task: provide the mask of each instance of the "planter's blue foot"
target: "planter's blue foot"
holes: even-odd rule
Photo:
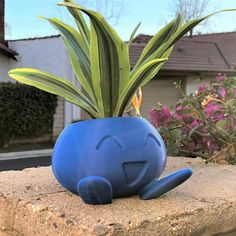
[[[113,194],[111,183],[106,179],[102,177],[98,176],[89,176],[80,180],[78,184],[77,185],[77,189],[78,193],[85,203],[94,205],[97,204],[108,204],[112,202],[112,198]]]
[[[139,194],[141,199],[146,200],[157,198],[163,194],[171,190],[181,184],[189,178],[192,174],[192,170],[188,168],[186,168],[175,172],[165,177],[160,180],[155,180],[146,186]]]

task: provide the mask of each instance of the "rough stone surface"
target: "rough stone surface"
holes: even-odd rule
[[[236,235],[236,167],[232,166],[209,164],[206,165],[201,159],[192,159],[177,157],[173,157],[168,160],[167,166],[164,175],[183,167],[191,167],[194,172],[193,176],[187,182],[158,199],[146,201],[140,200],[137,196],[121,199],[115,199],[112,204],[108,205],[93,206],[84,204],[79,197],[70,193],[61,187],[52,175],[51,168],[47,167],[35,168],[26,169],[22,171],[8,171],[0,173],[0,236],[13,235],[22,235],[26,236],[37,235],[61,235],[65,236],[84,235],[92,235],[96,236],[109,235],[121,236],[132,235],[142,236],[149,235],[153,236],[158,235],[164,236],[167,235],[195,236],[216,235]]]

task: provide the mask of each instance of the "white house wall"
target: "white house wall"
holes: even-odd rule
[[[213,77],[208,77],[210,76],[202,78],[200,77],[202,76],[188,76],[186,86],[186,94],[195,94],[195,93],[199,87],[200,85],[204,84],[208,87],[210,88],[213,80]]]
[[[175,106],[177,102],[181,97],[180,93],[176,88],[174,84],[175,83],[179,83],[185,79],[176,77],[172,78],[164,78],[158,77],[158,79],[152,80],[147,83],[142,89],[143,95],[143,99],[141,109],[141,114],[144,118],[149,119],[149,111],[153,108],[157,107],[157,106],[159,102],[163,105],[170,107]]]
[[[9,81],[8,72],[10,70],[12,61],[14,60],[12,59],[11,59],[5,56],[0,54],[0,82],[5,82]]]
[[[45,71],[67,79],[72,82],[74,76],[72,68],[71,68],[69,56],[61,38],[57,37],[50,37],[46,38],[33,39],[10,41],[8,46],[19,54],[18,61],[17,63],[11,61],[11,68],[20,67],[28,67],[37,69]],[[57,104],[59,105],[57,109],[56,120],[60,120],[63,124],[59,123],[57,128],[58,130],[62,128],[76,118],[78,119],[81,117],[75,117],[74,113],[79,115],[78,108],[72,108],[71,104],[70,104],[59,99]],[[64,114],[57,114],[62,112]]]
[[[55,74],[62,77],[71,77],[72,75],[71,69],[68,71],[68,56],[65,49],[63,43],[59,37],[54,37],[50,38],[45,38],[39,39],[25,40],[9,41],[9,47],[14,50],[19,54],[18,61],[18,67],[30,67],[42,70],[51,73]]]

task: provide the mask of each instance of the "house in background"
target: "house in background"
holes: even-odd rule
[[[56,75],[67,79],[75,83],[76,83],[74,74],[70,64],[69,56],[61,38],[58,36],[45,37],[28,39],[14,40],[5,41],[4,30],[4,0],[1,0],[0,3],[0,82],[16,82],[10,78],[9,79],[8,72],[9,70],[17,67],[29,67],[39,69]],[[56,112],[54,116],[53,135],[54,139],[58,136],[63,128],[73,120],[79,119],[81,115],[80,113],[80,109],[64,101],[64,99],[58,97],[58,102]]]
[[[210,87],[214,85],[215,81],[215,76],[219,73],[225,73],[228,75],[236,75],[236,55],[234,55],[236,47],[236,31],[229,33],[223,33],[200,35],[189,37],[185,37],[177,42],[169,59],[164,65],[156,77],[153,78],[148,84],[143,87],[143,101],[141,113],[144,117],[148,118],[148,112],[151,108],[156,106],[158,101],[165,105],[170,106],[175,104],[180,99],[181,95],[174,85],[174,82],[180,83],[184,92],[188,94],[195,92],[199,85],[204,83]],[[0,1],[0,82],[13,81],[8,76],[8,71],[13,68],[20,67],[29,67],[39,69],[56,75],[66,79],[79,86],[78,82],[73,72],[70,62],[69,56],[60,36],[53,36],[5,41],[4,38],[4,1]],[[77,107],[68,103],[59,97],[56,112],[54,119],[53,136],[55,140],[63,128],[74,120],[88,118],[88,115]],[[133,66],[141,54],[143,49],[152,36],[140,34],[134,39],[130,49],[130,55],[131,65]]]
[[[216,82],[215,78],[218,73],[225,73],[229,76],[236,76],[236,56],[234,53],[236,49],[236,32],[230,32],[228,33],[220,33],[191,36],[193,37],[187,36],[181,39],[176,43],[173,51],[168,61],[165,63],[163,67],[155,78],[143,87],[143,101],[141,110],[141,114],[145,117],[148,117],[148,111],[153,107],[155,107],[158,101],[167,106],[175,105],[178,100],[180,99],[181,95],[174,85],[174,82],[181,83],[183,91],[188,94],[195,93],[200,84],[205,84],[209,87],[213,87]],[[134,40],[130,50],[131,63],[133,66],[141,54],[144,47],[148,43],[152,36],[140,34]]]
[[[5,37],[4,18],[4,1],[0,1],[0,81],[3,81],[7,80],[8,77],[7,73],[10,68],[11,68],[11,64],[16,61],[16,59],[17,53],[13,50],[8,47],[8,43],[5,41]]]
[[[174,82],[181,83],[183,91],[188,94],[195,92],[200,84],[206,84],[209,88],[215,84],[215,76],[219,73],[225,73],[228,75],[236,75],[236,70],[234,64],[236,57],[230,60],[229,56],[233,54],[233,50],[221,49],[217,42],[211,41],[211,36],[216,35],[224,35],[228,40],[227,45],[230,49],[232,44],[236,43],[236,32],[228,33],[201,35],[203,37],[205,36],[207,40],[193,39],[198,36],[186,37],[177,42],[169,59],[164,65],[156,77],[143,87],[143,101],[141,109],[141,114],[148,119],[148,112],[151,108],[156,106],[158,101],[167,106],[174,105],[180,99],[181,95],[175,87]],[[8,58],[9,63],[5,70],[5,79],[10,80],[7,75],[7,71],[12,68],[19,67],[30,67],[39,69],[67,79],[79,86],[70,64],[69,56],[63,42],[59,36],[46,37],[26,39],[8,41],[8,45],[15,54],[16,60]],[[53,136],[56,138],[64,127],[68,124],[77,119],[88,119],[88,115],[77,107],[68,103],[61,98],[58,98],[58,104],[54,119]],[[134,40],[130,49],[130,55],[131,65],[134,65],[151,36],[139,35]],[[0,64],[0,70],[2,70],[2,64]]]
[[[18,53],[17,60],[15,63],[11,63],[11,68],[22,67],[26,67],[38,69],[58,76],[69,80],[75,83],[75,77],[70,62],[69,56],[63,42],[59,36],[50,36],[52,37],[31,38],[27,39],[15,40],[8,41],[9,46]],[[80,109],[77,108],[69,103],[65,102],[63,98],[58,97],[56,112],[54,116],[53,135],[52,133],[54,139],[57,138],[63,128],[73,120],[80,118]],[[9,81],[14,81],[8,77],[7,77]],[[1,65],[0,68],[1,71]]]

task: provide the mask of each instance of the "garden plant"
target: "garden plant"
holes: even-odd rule
[[[203,158],[207,161],[213,161],[219,163],[225,163],[236,164],[236,78],[218,74],[216,78],[216,83],[214,87],[210,88],[203,84],[198,89],[195,94],[185,95],[180,86],[176,84],[177,89],[179,89],[183,96],[181,100],[177,104],[174,111],[170,111],[167,107],[159,104],[157,108],[150,109],[150,118],[153,125],[157,128],[168,147],[169,155],[180,155],[196,157],[199,156]]]
[[[0,112],[1,116],[0,123],[0,151],[4,152],[10,150],[17,150],[17,145],[14,145],[14,141],[27,138],[33,143],[33,137],[42,137],[46,135],[50,138],[53,131],[53,117],[55,113],[57,102],[57,97],[54,95],[35,88],[27,85],[16,83],[6,83],[0,82]],[[47,140],[47,144],[52,142]],[[26,145],[22,148],[24,149]]]
[[[195,26],[211,15],[184,23],[181,15],[166,25],[149,41],[136,64],[131,70],[129,58],[129,48],[139,25],[133,31],[128,42],[124,42],[115,31],[99,13],[74,4],[71,0],[65,0],[61,5],[66,6],[76,22],[77,28],[72,27],[54,18],[44,18],[59,31],[69,53],[74,72],[85,93],[67,80],[51,74],[34,69],[26,68],[18,68],[10,71],[9,76],[23,83],[31,85],[46,91],[63,97],[68,101],[84,109],[93,119],[72,124],[64,129],[56,143],[53,154],[52,163],[53,172],[60,183],[72,192],[79,195],[88,204],[102,204],[111,203],[112,198],[130,196],[138,193],[142,199],[151,199],[159,196],[179,185],[192,175],[191,169],[180,170],[160,180],[156,180],[163,172],[166,162],[166,150],[162,139],[154,127],[147,121],[138,117],[122,117],[126,107],[131,101],[136,91],[155,76],[168,58],[176,41],[186,34]],[[91,24],[87,23],[82,14],[87,15]]]

